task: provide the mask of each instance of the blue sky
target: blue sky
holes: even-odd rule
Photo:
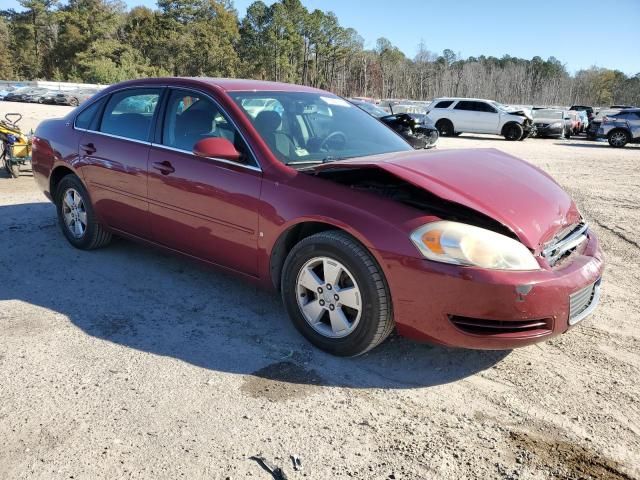
[[[530,59],[537,54],[545,59],[553,55],[565,64],[570,72],[593,65],[621,70],[628,74],[640,73],[640,0],[576,0],[572,2],[562,2],[547,0],[481,0],[414,0],[410,2],[399,0],[301,0],[309,10],[318,9],[335,12],[343,26],[355,28],[365,40],[365,47],[372,48],[378,37],[385,36],[409,57],[414,57],[419,41],[423,40],[428,49],[437,53],[447,48],[464,56],[493,55],[499,57],[506,54]],[[241,17],[253,0],[234,0],[235,6]],[[155,6],[155,0],[125,0],[130,7],[137,5]],[[0,0],[1,8],[17,7],[17,0]],[[269,5],[274,0],[265,0]]]

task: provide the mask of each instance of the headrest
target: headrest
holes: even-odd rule
[[[255,128],[261,131],[271,132],[275,132],[280,126],[282,120],[280,114],[274,111],[263,110],[256,116],[255,123]]]

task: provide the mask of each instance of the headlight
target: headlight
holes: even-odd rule
[[[551,123],[550,128],[560,128],[562,127],[562,123],[560,122],[556,122],[552,124]]]
[[[503,235],[481,228],[466,224],[449,221],[437,221],[423,226],[415,230],[411,235],[411,240],[425,257],[431,260],[445,263],[502,270],[538,270],[540,267],[533,255],[524,245],[515,240]]]

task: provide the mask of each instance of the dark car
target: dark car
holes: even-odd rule
[[[589,123],[586,132],[587,139],[592,140],[596,140],[598,137],[598,132],[600,128],[601,122],[603,117],[607,115],[612,115],[617,113],[621,111],[620,109],[603,109],[598,111],[594,117]]]
[[[81,104],[87,100],[92,96],[97,93],[97,90],[91,89],[78,89],[76,90],[66,91],[57,94],[55,98],[55,103],[63,105],[77,106]]]
[[[568,194],[550,176],[533,165],[495,149],[466,149],[429,152],[414,149],[392,130],[347,101],[328,92],[304,86],[247,80],[192,78],[167,78],[129,81],[109,87],[64,118],[44,121],[38,127],[33,140],[33,172],[38,185],[56,205],[60,228],[71,245],[84,250],[104,247],[115,233],[232,271],[258,285],[279,290],[292,323],[313,344],[336,355],[359,355],[379,344],[395,329],[403,336],[454,346],[485,349],[508,349],[549,339],[570,329],[593,311],[598,301],[604,264],[598,241]],[[273,108],[251,113],[243,107],[250,99],[264,105],[273,100]]]
[[[572,131],[572,127],[573,123],[566,111],[554,109],[546,109],[534,108],[532,111],[533,120],[536,128],[536,137],[551,137],[553,136],[565,138],[570,138]]]
[[[613,114],[607,115],[603,117],[598,132],[598,137],[607,138],[608,142],[612,147],[619,148],[623,147],[629,143],[640,143],[640,109],[636,108],[629,108]]]
[[[23,87],[10,93],[5,97],[5,101],[30,102],[32,97],[40,95],[46,92],[47,90],[43,88]]]
[[[405,113],[390,114],[374,104],[361,100],[351,99],[350,101],[357,106],[379,120],[402,136],[413,148],[418,149],[431,148],[435,147],[439,136],[438,131],[433,124],[425,114]]]

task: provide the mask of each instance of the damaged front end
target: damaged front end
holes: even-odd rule
[[[439,137],[437,129],[427,124],[422,124],[408,114],[402,113],[380,117],[379,120],[402,136],[414,149],[426,149],[435,147],[437,141]]]

